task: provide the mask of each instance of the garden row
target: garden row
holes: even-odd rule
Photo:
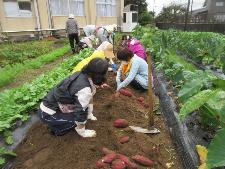
[[[182,56],[179,56],[180,53],[190,56],[201,57],[200,61],[204,64],[207,63],[213,64],[218,67],[224,67],[225,62],[222,60],[224,55],[224,38],[220,38],[219,35],[210,33],[197,33],[179,32],[171,30],[167,31],[163,31],[153,28],[147,28],[139,27],[133,32],[135,36],[141,37],[141,41],[150,52],[155,55],[156,69],[163,72],[167,77],[168,79],[172,80],[173,86],[176,88],[180,110],[179,115],[181,121],[183,121],[194,111],[198,111],[200,118],[200,122],[206,129],[215,130],[215,135],[205,152],[206,160],[201,161],[202,163],[202,167],[207,165],[208,168],[212,168],[221,166],[225,166],[225,147],[223,141],[225,138],[225,80],[221,79],[213,74],[213,72],[200,70],[191,64],[184,60]],[[194,50],[190,48],[190,44],[197,49],[197,53],[192,53]],[[200,55],[198,52],[203,50],[206,51],[204,55]],[[211,35],[209,38],[205,35]],[[214,43],[218,45],[213,46]]]
[[[78,56],[72,57],[65,60],[56,68],[46,73],[41,75],[34,80],[30,83],[26,83],[20,87],[15,88],[10,90],[6,90],[0,93],[0,132],[5,138],[6,143],[12,144],[13,142],[11,131],[18,123],[18,121],[26,121],[29,117],[28,112],[38,104],[40,100],[44,97],[51,88],[71,73],[72,68],[83,59],[88,56],[89,56],[92,51],[91,49],[86,49],[81,52]],[[5,149],[0,149],[0,155],[4,154]],[[4,158],[0,156],[0,161],[4,162]]]
[[[195,62],[214,69],[220,69],[224,74],[225,72],[225,35],[209,32],[186,32],[171,30],[167,30],[169,31],[160,31],[160,35],[162,32],[162,46],[170,48],[175,50],[183,56],[191,59]]]
[[[40,56],[34,59],[29,59],[25,61],[22,63],[17,63],[13,65],[9,65],[4,67],[5,68],[0,69],[1,70],[0,79],[0,87],[2,87],[8,84],[14,80],[14,79],[25,71],[29,69],[37,69],[44,65],[45,64],[53,61],[59,57],[63,56],[63,55],[69,51],[69,46],[66,46],[55,50],[51,52]]]
[[[17,63],[22,63],[27,60],[29,59],[33,59],[39,56],[50,52],[57,48],[65,46],[67,44],[67,40],[65,39],[43,39],[45,40],[38,41],[18,42],[9,42],[1,43],[0,46],[0,67],[2,68],[8,65],[13,65]]]

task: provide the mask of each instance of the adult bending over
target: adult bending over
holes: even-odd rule
[[[66,78],[51,90],[44,98],[42,102],[38,111],[41,119],[44,123],[46,123],[53,134],[58,136],[63,135],[72,130],[76,130],[79,135],[83,137],[96,137],[96,131],[92,130],[85,129],[85,124],[88,119],[93,120],[98,120],[93,114],[93,105],[91,102],[96,91],[96,85],[102,85],[106,78],[106,73],[108,68],[108,64],[106,60],[98,58],[95,58],[88,63],[81,71],[82,72],[77,72],[70,76]]]
[[[115,65],[112,59],[116,57],[115,56],[113,52],[113,45],[110,43],[106,41],[104,41],[92,54],[92,55],[84,59],[80,62],[74,67],[73,72],[74,73],[81,70],[84,66],[88,64],[93,58],[100,58],[109,60],[109,62],[113,65]]]

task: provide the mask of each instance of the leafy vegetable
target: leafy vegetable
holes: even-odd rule
[[[208,168],[220,167],[225,166],[225,146],[224,142],[225,138],[225,128],[224,128],[219,131],[218,132],[214,138],[211,142],[208,148],[208,153],[206,161]]]
[[[203,90],[192,97],[188,99],[188,101],[184,103],[184,104],[181,108],[179,115],[182,121],[183,120],[184,120],[187,115],[200,107],[204,104],[219,91],[215,90]]]

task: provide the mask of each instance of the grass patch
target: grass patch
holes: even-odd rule
[[[37,58],[32,60],[28,60],[23,63],[18,63],[12,66],[9,65],[1,69],[0,70],[1,71],[0,78],[0,87],[2,87],[8,84],[13,81],[16,77],[17,76],[25,71],[25,70],[30,69],[36,69],[41,67],[42,65],[50,62],[61,56],[62,56],[67,52],[69,51],[69,46],[65,46],[47,54],[41,56]]]

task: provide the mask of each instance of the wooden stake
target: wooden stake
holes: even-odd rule
[[[148,52],[147,54],[148,70],[148,90],[149,106],[149,116],[148,114],[149,120],[149,127],[152,128],[150,127],[154,126],[154,122],[153,107],[153,100],[154,102],[153,98],[152,85],[153,81],[152,83],[152,69],[151,64],[152,64],[151,60],[151,56]]]

